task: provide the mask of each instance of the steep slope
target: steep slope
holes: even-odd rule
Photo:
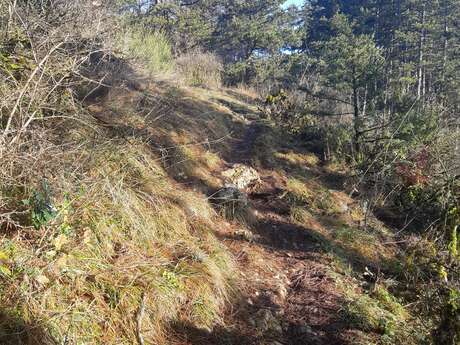
[[[42,173],[32,188],[2,188],[2,200],[25,200],[15,208],[23,215],[2,224],[3,238],[1,243],[2,275],[2,344],[48,344],[53,343],[84,344],[318,344],[417,343],[417,320],[389,291],[398,268],[394,263],[398,253],[388,229],[363,211],[359,201],[351,199],[345,191],[346,171],[333,166],[325,166],[297,140],[270,123],[260,120],[255,96],[244,90],[185,88],[168,81],[153,81],[138,77],[87,101],[81,112],[86,114],[84,124],[62,120],[49,140],[49,148],[35,159],[36,169]],[[257,172],[238,192],[242,199],[222,203],[216,195],[229,187],[230,169]]]
[[[1,271],[0,284],[1,291],[0,344],[106,344],[165,343],[169,323],[188,320],[197,327],[208,328],[219,322],[224,304],[233,294],[235,282],[233,260],[214,235],[215,228],[225,225],[208,202],[205,195],[178,180],[186,170],[203,172],[203,180],[213,184],[212,175],[206,175],[211,165],[220,163],[211,152],[195,157],[196,142],[203,142],[191,117],[177,124],[181,116],[165,103],[154,88],[146,92],[119,85],[106,94],[87,102],[82,109],[75,103],[75,117],[45,121],[41,136],[23,144],[22,151],[3,160],[0,206],[2,238],[0,244]],[[226,136],[224,125],[215,126],[216,136]],[[171,95],[178,103],[185,102],[180,95]],[[185,144],[183,140],[194,140],[192,145]],[[185,128],[190,138],[182,137]],[[196,100],[197,109],[202,105]]]
[[[226,106],[250,120],[234,145],[230,155],[226,156],[227,162],[243,164],[256,169],[261,179],[244,190],[251,199],[245,222],[234,222],[230,234],[227,228],[220,236],[238,259],[243,276],[245,299],[235,313],[241,332],[247,335],[247,343],[272,341],[287,344],[421,343],[426,337],[426,330],[417,316],[403,306],[403,301],[391,293],[399,294],[398,280],[403,264],[391,230],[365,210],[365,203],[350,198],[346,187],[347,177],[345,167],[322,164],[316,156],[306,150],[302,142],[240,107],[237,99]],[[222,343],[221,334],[217,333],[214,343]],[[202,343],[213,343],[208,339]]]

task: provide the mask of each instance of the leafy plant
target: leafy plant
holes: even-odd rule
[[[451,256],[455,259],[460,259],[459,254],[459,247],[460,245],[458,239],[458,225],[457,225],[452,228],[451,238],[448,246]]]
[[[161,275],[162,279],[162,281],[161,285],[164,289],[169,290],[175,290],[180,289],[182,288],[182,284],[178,276],[174,271],[164,270]]]
[[[46,225],[57,216],[58,212],[54,206],[51,201],[51,195],[50,188],[47,182],[44,180],[42,183],[42,189],[39,191],[35,190],[31,198],[23,200],[23,205],[31,207],[31,217],[32,225],[37,229],[41,228],[41,227]]]

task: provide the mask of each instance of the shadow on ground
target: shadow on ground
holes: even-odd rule
[[[5,345],[58,345],[59,343],[46,331],[44,326],[37,322],[27,322],[17,316],[13,316],[5,312],[0,312],[0,344]]]
[[[257,338],[249,334],[242,334],[241,329],[229,329],[221,326],[217,326],[212,330],[199,329],[190,323],[184,322],[176,322],[170,325],[171,331],[174,337],[174,342],[183,345],[254,345]]]
[[[372,267],[371,263],[358,253],[339,246],[316,231],[291,222],[289,216],[290,206],[278,200],[278,204],[271,204],[269,199],[265,201],[260,199],[252,204],[253,210],[265,215],[259,218],[253,228],[256,235],[254,242],[270,258],[289,270],[288,293],[284,302],[283,313],[277,315],[282,331],[278,334],[262,334],[253,317],[261,311],[268,310],[272,313],[278,312],[276,303],[262,293],[257,297],[246,295],[241,297],[242,301],[232,305],[234,309],[231,316],[233,328],[217,327],[211,331],[200,329],[187,322],[176,322],[170,325],[175,343],[193,345],[210,344],[249,345],[264,344],[276,341],[285,345],[329,345],[350,344],[346,339],[348,323],[341,319],[340,308],[345,303],[338,293],[334,281],[325,273],[324,256],[331,250],[338,248],[337,253],[357,272],[362,272],[364,267]],[[121,106],[113,108],[113,116],[103,119],[107,124],[107,129],[115,139],[125,140],[134,137],[148,144],[162,159],[162,163],[170,178],[185,186],[199,191],[208,196],[213,194],[219,186],[220,168],[212,169],[190,152],[195,146],[214,153],[226,163],[241,163],[251,165],[257,159],[258,167],[266,171],[282,170],[291,174],[298,171],[305,176],[320,178],[327,187],[341,188],[344,179],[342,175],[326,172],[320,167],[307,167],[285,161],[275,157],[273,150],[280,148],[273,143],[262,147],[257,141],[271,130],[266,124],[250,123],[241,120],[241,115],[255,114],[249,107],[221,99],[208,101],[193,98],[183,90],[163,84],[159,86],[165,90],[160,97],[145,90],[141,92],[136,90],[125,96],[122,89],[107,98],[113,97]],[[272,138],[279,134],[272,134],[263,140],[276,140],[282,150],[283,145],[296,152],[306,152],[301,147],[291,146],[287,137]],[[139,124],[123,118],[123,113],[134,110],[144,118]],[[248,241],[230,233],[216,233],[217,237],[238,243]],[[154,111],[156,106],[161,112],[161,119]],[[205,168],[207,174],[196,173]],[[252,303],[245,303],[251,297]]]

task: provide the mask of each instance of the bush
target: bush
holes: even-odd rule
[[[178,70],[181,74],[183,79],[187,85],[195,86],[218,87],[221,85],[221,76],[223,69],[222,63],[214,54],[198,51],[193,51],[180,56],[176,61]]]

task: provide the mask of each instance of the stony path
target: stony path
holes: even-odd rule
[[[249,195],[251,211],[255,216],[255,223],[251,233],[241,233],[235,228],[222,232],[221,237],[237,258],[244,276],[244,285],[242,289],[245,295],[238,305],[228,315],[228,324],[234,325],[233,331],[223,328],[212,333],[199,336],[192,344],[243,344],[298,345],[315,344],[322,345],[347,344],[340,317],[341,295],[337,293],[335,283],[327,273],[328,259],[307,229],[292,223],[289,214],[289,205],[279,198],[286,186],[282,180],[269,172],[259,171],[261,182],[257,186],[246,191]],[[250,165],[253,153],[253,146],[258,136],[263,134],[263,126],[259,124],[250,124],[242,140],[235,145],[231,163],[236,163]]]

